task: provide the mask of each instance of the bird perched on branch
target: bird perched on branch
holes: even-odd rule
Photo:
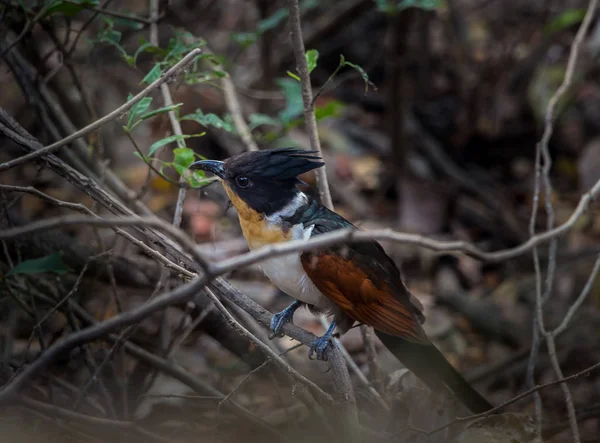
[[[280,334],[284,324],[291,321],[295,311],[305,303],[311,310],[334,315],[334,320],[326,333],[312,343],[309,354],[324,360],[335,329],[343,334],[356,322],[372,326],[380,340],[401,362],[434,391],[449,390],[474,413],[484,412],[493,408],[452,366],[427,337],[421,325],[424,320],[420,303],[407,289],[397,267],[378,242],[368,241],[326,247],[317,251],[301,252],[265,260],[259,265],[271,282],[297,301],[273,317],[270,327],[272,336]],[[204,160],[193,163],[190,168],[211,172],[219,178],[237,211],[242,230],[251,250],[270,244],[294,240],[303,240],[339,229],[358,229],[341,216],[325,207],[298,189],[299,175],[324,165],[316,151],[305,151],[286,148],[242,153],[224,161]]]

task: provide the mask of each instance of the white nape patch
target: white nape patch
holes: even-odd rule
[[[309,240],[310,238],[315,225],[314,224],[304,229],[303,236],[302,240]]]
[[[297,209],[307,203],[308,199],[306,195],[302,192],[298,191],[293,200],[280,210],[270,215],[266,216],[266,220],[271,224],[281,224],[283,219],[291,216],[295,213]]]

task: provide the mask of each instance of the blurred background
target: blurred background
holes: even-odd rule
[[[335,210],[363,229],[390,228],[442,240],[465,240],[488,252],[521,245],[533,234],[568,221],[580,199],[600,178],[600,22],[594,19],[583,39],[570,84],[556,106],[552,136],[548,142],[550,193],[536,193],[536,147],[542,138],[549,101],[563,81],[572,43],[589,4],[585,1],[519,0],[302,0],[300,10],[321,143]],[[132,109],[55,152],[54,161],[33,161],[0,171],[0,230],[83,209],[57,204],[57,200],[79,204],[103,217],[113,210],[89,190],[96,187],[141,215],[153,213],[171,223],[179,206],[182,226],[210,260],[221,260],[248,251],[235,215],[221,187],[185,170],[194,158],[223,159],[242,152],[254,143],[259,149],[286,146],[310,149],[288,23],[288,2],[281,0],[85,0],[0,1],[0,108],[46,147],[118,108],[197,47],[204,51],[191,65],[166,81],[173,103],[165,103],[165,89],[156,89]],[[26,441],[101,441],[130,438],[141,441],[321,440],[325,432],[295,385],[265,361],[264,355],[225,322],[210,301],[174,306],[112,336],[72,349],[26,386],[21,402],[3,409],[0,427]],[[143,305],[151,297],[182,284],[182,276],[109,229],[69,226],[0,241],[0,384],[9,383],[20,368],[39,358],[46,348],[89,325]],[[451,362],[496,405],[531,387],[557,379],[546,345],[533,333],[537,276],[531,251],[506,262],[487,264],[463,255],[448,255],[401,243],[381,242],[403,272],[407,285],[425,306],[425,329]],[[533,396],[516,403],[490,426],[502,434],[487,437],[461,430],[428,436],[412,428],[432,429],[449,421],[444,413],[435,418],[421,388],[377,341],[370,343],[357,327],[340,339],[353,360],[389,408],[383,408],[353,372],[360,422],[380,441],[535,441]],[[557,359],[566,377],[600,361],[600,285],[594,263],[600,252],[600,214],[596,203],[556,243],[539,247],[546,328],[556,328],[587,284],[587,297],[557,341]],[[600,432],[600,379],[597,372],[569,383],[582,441],[596,441]],[[275,313],[291,302],[265,279],[256,265],[227,274],[228,282]],[[541,390],[545,441],[573,441],[563,393],[558,385]],[[324,362],[308,361],[306,346],[285,353],[285,361],[329,392],[332,378]],[[296,343],[287,337],[268,342],[265,329],[240,309],[228,306],[242,323],[280,353]],[[0,165],[30,152],[6,133],[7,121],[2,119]],[[322,323],[306,310],[299,310],[294,323],[320,336]],[[260,421],[261,427],[227,407],[227,394]],[[143,352],[182,370],[177,376],[167,372]],[[304,176],[306,192],[318,197],[313,173]],[[164,247],[136,233],[142,242],[166,255]],[[184,204],[177,205],[180,186],[188,189]],[[181,126],[182,134],[175,133],[168,111]],[[83,174],[74,180],[69,167]]]

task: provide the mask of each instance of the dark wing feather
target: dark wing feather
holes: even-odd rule
[[[420,325],[424,318],[418,306],[403,283],[398,270],[394,263],[377,242],[359,242],[314,252],[302,253],[301,259],[305,272],[321,292],[341,308],[343,312],[355,320],[371,326],[380,331],[390,335],[401,337],[411,342],[424,344],[430,343]],[[321,214],[316,214],[308,224],[314,225],[312,235],[319,235],[333,230],[351,227],[356,229],[352,224],[337,214],[320,208]]]

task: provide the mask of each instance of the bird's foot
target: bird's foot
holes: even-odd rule
[[[283,334],[281,330],[285,324],[292,321],[294,313],[301,305],[301,302],[295,301],[289,306],[277,314],[273,315],[270,325],[270,330],[269,339],[272,339],[277,336],[282,338]]]
[[[309,352],[309,359],[313,359],[313,354],[316,354],[316,359],[318,360],[327,361],[327,350],[330,345],[332,345],[332,337],[330,336],[328,337],[324,336],[318,338],[312,342]]]
[[[320,337],[313,341],[310,347],[309,354],[309,359],[313,359],[313,354],[316,354],[316,359],[326,361],[327,359],[327,351],[328,347],[333,345],[332,336],[333,338],[333,332],[336,326],[335,322],[332,322],[330,326],[324,335]]]

